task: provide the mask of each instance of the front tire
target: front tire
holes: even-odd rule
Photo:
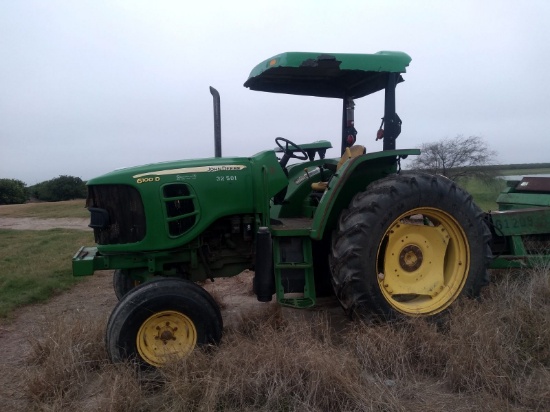
[[[430,316],[444,311],[461,295],[478,296],[482,286],[488,282],[487,270],[492,256],[489,245],[490,233],[483,219],[483,213],[473,202],[471,196],[445,177],[418,173],[392,175],[373,183],[363,192],[354,197],[348,209],[342,212],[333,240],[330,262],[334,289],[346,313],[352,317],[364,317],[374,313],[392,317],[400,314],[410,316]]]
[[[120,362],[130,359],[135,359],[144,367],[160,367],[187,356],[198,346],[217,344],[221,341],[223,325],[220,309],[213,299],[204,289],[190,281],[170,278],[164,278],[151,281],[137,287],[128,293],[118,304],[113,311],[107,324],[106,339],[107,351],[112,362]]]

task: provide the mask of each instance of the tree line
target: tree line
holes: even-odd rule
[[[48,202],[68,200],[80,198],[85,198],[87,195],[87,190],[85,182],[78,177],[64,175],[28,187],[25,183],[17,179],[10,179],[4,178],[0,179],[0,204],[22,204],[29,200],[49,201]]]

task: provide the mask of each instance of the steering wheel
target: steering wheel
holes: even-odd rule
[[[299,160],[308,160],[308,155],[301,147],[287,139],[280,137],[275,138],[275,142],[280,149],[281,149],[283,153],[283,157],[280,161],[281,166],[285,167],[287,163],[290,158],[295,158]]]

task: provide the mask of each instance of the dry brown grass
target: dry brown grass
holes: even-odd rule
[[[103,346],[103,322],[89,323],[89,319],[67,318],[50,325],[43,338],[34,342],[28,368],[28,393],[32,409],[45,411],[66,410],[157,411],[402,411],[510,411],[550,410],[550,282],[548,269],[538,269],[529,274],[503,276],[488,288],[481,302],[466,300],[457,305],[445,319],[435,322],[416,319],[388,324],[348,324],[336,334],[329,315],[321,312],[312,317],[288,321],[277,307],[271,306],[260,312],[246,316],[233,328],[226,330],[222,345],[214,350],[196,351],[187,359],[159,372],[147,373],[139,372],[131,365],[112,365],[107,362]]]
[[[83,319],[76,316],[68,316],[56,322],[52,320],[47,326],[48,330],[35,335],[43,337],[32,342],[32,350],[28,359],[27,380],[27,391],[32,402],[43,410],[62,410],[71,407],[75,402],[79,402],[87,393],[106,359],[106,353],[103,343],[103,329],[105,321],[92,321]]]

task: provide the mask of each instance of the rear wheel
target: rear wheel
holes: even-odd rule
[[[418,173],[391,176],[374,183],[363,192],[355,196],[349,208],[342,213],[334,236],[330,261],[335,291],[346,312],[351,316],[364,316],[373,312],[390,316],[400,314],[412,316],[430,316],[445,310],[461,295],[477,296],[488,279],[487,270],[491,257],[489,245],[490,234],[483,220],[483,213],[472,201],[471,196],[444,177]]]
[[[198,346],[220,343],[223,325],[219,308],[211,296],[199,286],[189,281],[178,279],[163,278],[151,281],[137,287],[127,294],[114,309],[107,324],[106,339],[107,351],[112,362],[119,362],[129,359],[135,359],[144,366],[161,367],[187,356]]]

